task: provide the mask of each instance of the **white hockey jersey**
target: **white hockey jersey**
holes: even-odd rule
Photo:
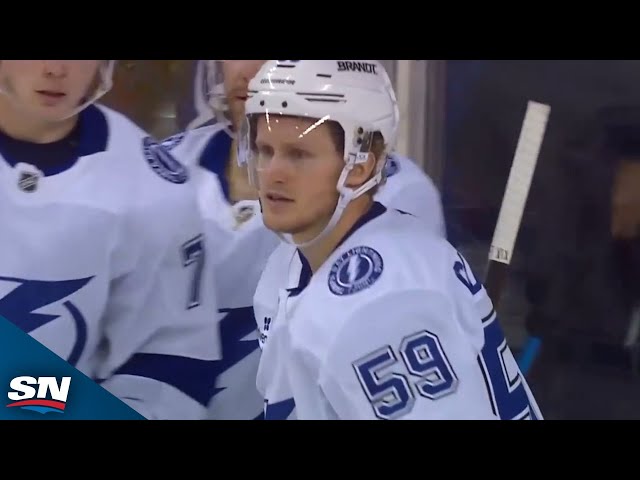
[[[215,276],[220,312],[220,325],[223,359],[219,367],[218,384],[209,408],[209,419],[242,419],[246,420],[263,418],[263,401],[256,388],[255,382],[260,354],[252,304],[256,286],[268,257],[280,242],[279,238],[263,226],[259,201],[244,201],[232,204],[229,199],[228,186],[224,173],[233,141],[221,124],[193,129],[169,138],[162,143],[180,160],[188,166],[197,187],[200,209],[205,220],[207,244],[210,254],[210,266]]]
[[[0,314],[138,411],[148,419],[203,419],[215,379],[215,361],[221,357],[217,326],[210,318],[217,307],[210,276],[201,268],[205,258],[203,223],[197,213],[197,201],[184,167],[123,115],[104,107],[91,106],[80,113],[75,156],[65,165],[57,164],[42,171],[25,160],[37,155],[26,152],[36,150],[40,159],[51,145],[28,144],[3,136],[0,145],[0,218],[4,219],[0,241]]]
[[[422,219],[422,223],[438,236],[446,237],[446,231],[444,215],[440,192],[430,177],[414,162],[410,159],[399,155],[394,154],[389,156],[385,169],[386,182],[379,189],[375,196],[376,200],[387,207],[409,213]]]
[[[290,283],[280,290],[266,274],[260,281],[254,300],[256,318],[260,320],[263,350],[257,380],[258,388],[265,398],[265,418],[272,419],[542,419],[533,396],[508,347],[490,300],[463,257],[446,241],[430,232],[418,219],[375,203],[367,215],[359,221],[336,250],[312,277],[306,262],[294,261],[298,251],[286,244],[278,248],[269,260],[267,270],[281,278],[285,271]]]

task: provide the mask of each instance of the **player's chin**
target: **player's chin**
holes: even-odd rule
[[[40,120],[46,122],[53,122],[60,121],[60,119],[66,118],[72,114],[74,109],[75,108],[71,106],[62,105],[54,107],[38,106],[34,109],[34,113],[38,118]]]
[[[289,234],[297,231],[297,222],[288,215],[282,214],[283,213],[275,214],[267,210],[263,210],[263,221],[265,226],[270,230],[284,234]]]

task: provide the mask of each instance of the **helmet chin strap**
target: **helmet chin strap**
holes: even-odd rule
[[[341,194],[338,201],[335,209],[329,221],[320,233],[313,238],[305,242],[299,243],[295,242],[291,237],[291,235],[278,233],[278,236],[286,242],[295,246],[300,249],[303,248],[307,248],[318,243],[334,229],[341,217],[345,209],[354,197],[351,191],[349,195]]]
[[[277,232],[278,236],[287,243],[294,245],[298,248],[307,248],[316,244],[329,234],[335,227],[341,218],[344,211],[351,201],[359,197],[379,183],[383,173],[379,172],[377,174],[355,190],[350,188],[345,187],[346,178],[355,164],[347,164],[343,169],[337,184],[337,188],[340,194],[336,207],[329,221],[320,233],[313,238],[305,242],[300,243],[294,242],[290,234],[284,234]]]

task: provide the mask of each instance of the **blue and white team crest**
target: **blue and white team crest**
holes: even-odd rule
[[[159,143],[150,137],[143,138],[143,151],[146,159],[153,170],[162,178],[172,183],[181,184],[187,182],[188,176],[186,167],[175,158],[169,151],[166,144],[171,143],[169,139]],[[171,148],[175,147],[174,143]]]
[[[385,178],[389,178],[395,175],[399,172],[400,168],[399,161],[392,156],[389,156],[386,163],[384,171],[384,176]]]
[[[160,144],[161,146],[170,151],[180,144],[187,135],[183,132],[176,134],[171,136],[161,141]]]
[[[342,296],[356,293],[369,287],[375,283],[380,277],[383,271],[384,264],[381,256],[375,249],[365,246],[361,246],[353,248],[342,254],[338,260],[334,263],[330,271],[328,281],[329,288],[334,295]]]

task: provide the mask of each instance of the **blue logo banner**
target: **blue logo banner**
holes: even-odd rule
[[[0,409],[0,419],[25,420],[144,420],[140,414],[30,336],[10,322],[0,316],[0,395],[3,399]]]

